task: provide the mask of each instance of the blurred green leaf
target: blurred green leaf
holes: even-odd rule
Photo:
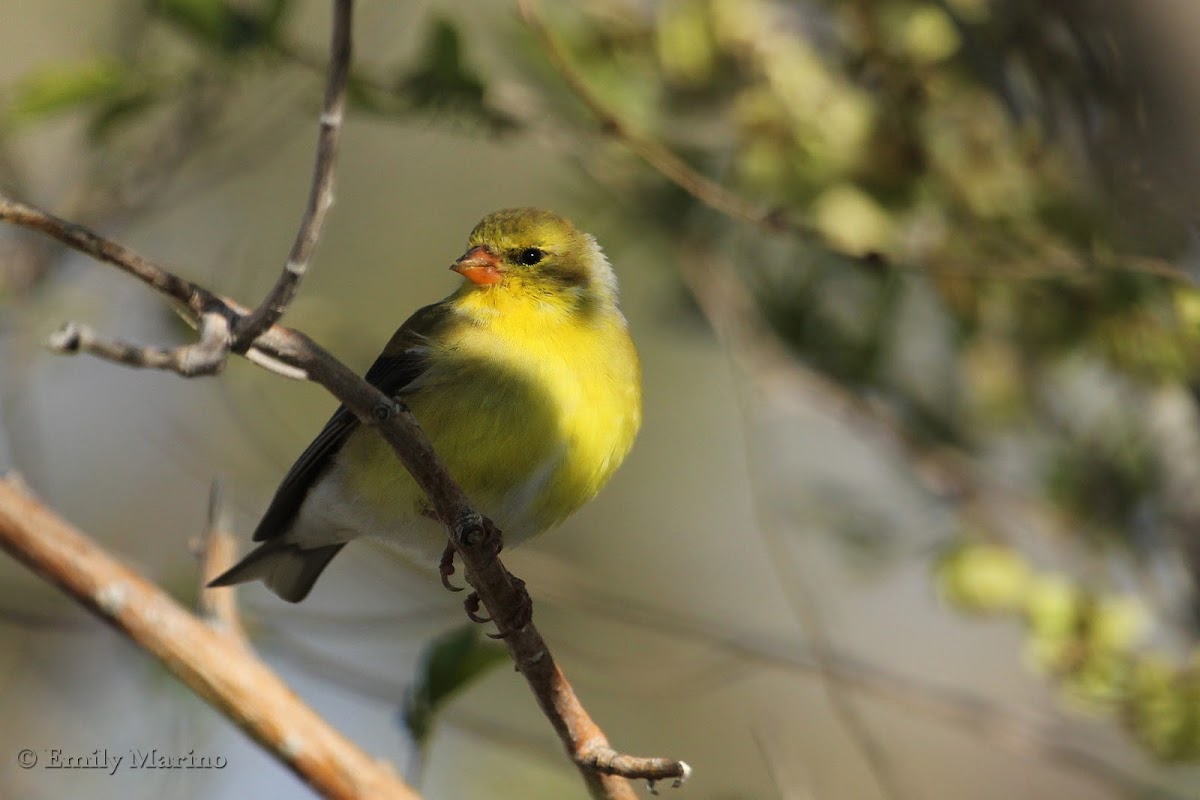
[[[423,53],[415,67],[401,76],[398,83],[411,97],[415,105],[423,107],[449,105],[482,106],[485,85],[477,72],[465,63],[461,38],[455,23],[443,17],[433,19],[427,35]]]
[[[1130,529],[1135,515],[1160,483],[1159,468],[1154,455],[1143,440],[1130,437],[1120,437],[1108,430],[1112,438],[1099,441],[1072,441],[1051,457],[1046,482],[1047,493],[1058,505],[1071,511],[1082,519],[1120,530]]]
[[[413,67],[402,71],[395,83],[396,92],[403,95],[411,108],[432,111],[451,111],[467,115],[486,123],[495,130],[508,130],[515,126],[515,120],[487,104],[486,97],[486,86],[479,72],[466,61],[462,37],[455,22],[445,17],[437,17],[430,24],[421,54]]]
[[[794,272],[762,279],[757,295],[760,310],[765,320],[788,346],[809,365],[832,378],[856,388],[870,383],[877,373],[889,330],[893,326],[904,286],[896,273],[879,273],[870,259],[813,250],[802,258],[813,271],[798,269]]]
[[[102,142],[123,125],[134,120],[144,111],[152,106],[159,95],[147,85],[106,100],[98,104],[93,115],[88,124],[88,136],[94,142]]]
[[[262,47],[275,41],[292,7],[292,0],[264,0],[258,9],[249,10],[231,5],[223,0],[149,0],[149,10],[181,29],[206,46],[222,54],[231,55]]]
[[[967,541],[957,543],[938,560],[935,567],[935,576],[940,593],[948,603],[966,612],[983,614],[1016,611],[1026,601],[1032,576],[1032,570],[1022,555],[1011,548],[985,541]]]
[[[705,0],[669,0],[658,7],[657,44],[658,56],[665,74],[673,81],[685,86],[701,85],[711,80],[716,67],[716,54],[711,27],[711,20]]]
[[[128,93],[134,83],[141,80],[121,63],[112,59],[100,58],[92,61],[69,65],[55,65],[28,75],[13,87],[10,100],[4,114],[9,123],[19,125],[29,124],[88,105],[114,100]]]
[[[436,639],[427,648],[403,707],[402,716],[405,727],[419,746],[423,746],[432,730],[437,713],[455,694],[507,658],[505,648],[482,637],[476,624],[467,624]]]

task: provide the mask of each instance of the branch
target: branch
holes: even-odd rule
[[[162,295],[179,303],[197,320],[209,308],[221,304],[217,296],[193,283],[170,273],[128,248],[106,239],[84,226],[62,219],[42,210],[0,196],[0,219],[22,227],[38,231],[78,251],[88,254],[121,270],[140,280]]]
[[[708,253],[690,247],[679,260],[680,274],[709,324],[752,380],[747,382],[770,397],[808,397],[824,412],[852,426],[902,457],[928,492],[952,506],[956,512],[978,524],[974,527],[1002,539],[1033,529],[1052,533],[1079,527],[1082,523],[1023,491],[985,474],[967,453],[958,448],[926,441],[912,433],[902,418],[886,404],[853,391],[792,356],[774,334],[765,327],[753,306],[753,299],[734,268]]]
[[[0,479],[0,547],[65,592],[159,660],[173,674],[265,748],[316,791],[329,798],[389,798],[417,800],[419,795],[393,775],[388,765],[370,758],[308,708],[272,671],[231,637],[209,627],[140,575],[121,564],[27,493],[16,479]]]
[[[573,66],[537,11],[534,0],[517,0],[517,6],[522,19],[536,37],[546,57],[574,95],[598,120],[603,131],[622,143],[650,166],[681,189],[705,205],[725,215],[774,233],[789,233],[812,241],[823,241],[823,237],[814,229],[788,217],[783,209],[763,207],[739,195],[694,169],[667,147],[653,139],[637,134],[625,120],[599,98]]]
[[[333,201],[334,166],[344,115],[346,88],[352,57],[352,24],[353,0],[335,0],[330,54],[313,177],[306,208],[283,271],[260,305],[245,318],[238,322],[231,351],[241,353],[260,335],[278,321],[294,297],[311,260],[322,231],[327,213]]]
[[[199,339],[196,343],[173,348],[136,345],[100,336],[90,328],[76,323],[67,323],[48,339],[48,348],[60,354],[89,353],[110,361],[134,367],[166,370],[188,377],[215,374],[223,369],[229,345],[228,321],[222,316],[210,313],[205,315],[201,324]]]

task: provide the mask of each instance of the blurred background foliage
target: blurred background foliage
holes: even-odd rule
[[[352,78],[352,115],[387,125],[419,125],[498,142],[527,141],[575,167],[565,192],[578,217],[607,219],[612,239],[635,238],[677,288],[658,310],[677,336],[711,327],[734,362],[742,404],[763,403],[780,371],[799,381],[804,401],[871,435],[878,459],[897,460],[931,503],[952,513],[946,530],[899,545],[902,509],[872,506],[870,481],[836,492],[801,486],[801,471],[759,470],[755,489],[797,529],[826,527],[842,556],[880,571],[913,550],[945,604],[970,618],[1004,616],[1021,626],[1028,667],[1052,687],[1068,714],[1099,715],[1163,763],[1200,760],[1200,596],[1200,295],[1196,294],[1197,80],[1200,69],[1188,45],[1197,12],[1130,2],[995,0],[585,0],[524,5],[526,24],[492,10],[485,25],[464,22],[481,11],[472,3],[427,4],[402,55],[359,49]],[[11,194],[38,201],[42,193],[13,144],[67,118],[78,126],[74,187],[53,197],[58,214],[92,224],[117,225],[174,196],[235,176],[319,91],[324,59],[320,4],[283,0],[148,0],[117,4],[124,16],[112,46],[89,59],[52,63],[15,76],[0,88],[0,185]],[[501,660],[467,630],[432,638],[399,716],[420,747],[448,698]],[[0,262],[0,301],[14,310],[53,284],[64,259],[48,244],[13,238]],[[499,51],[509,71],[496,76],[481,51]],[[254,92],[264,86],[285,85],[274,108]]]

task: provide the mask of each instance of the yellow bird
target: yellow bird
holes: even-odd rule
[[[616,277],[595,239],[554,213],[522,207],[498,211],[484,218],[470,234],[467,252],[450,267],[466,278],[459,289],[442,301],[418,310],[398,329],[365,376],[369,383],[407,403],[448,469],[480,511],[495,521],[508,544],[517,543],[561,523],[602,488],[630,450],[641,422],[640,364],[619,304]],[[376,537],[433,563],[446,544],[446,530],[431,517],[428,500],[382,438],[361,426],[352,412],[340,407],[284,478],[252,538],[263,543],[210,585],[222,586],[260,579],[278,596],[294,603],[304,599],[325,567],[347,542],[361,536]]]

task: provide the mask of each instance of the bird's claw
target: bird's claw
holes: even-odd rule
[[[464,590],[464,587],[454,585],[450,581],[450,576],[454,574],[456,570],[454,565],[455,551],[452,545],[447,544],[439,563],[439,571],[442,585],[446,589],[453,592],[459,592]]]
[[[509,579],[511,579],[518,594],[518,606],[509,621],[510,625],[505,629],[500,629],[496,634],[486,634],[491,639],[504,639],[514,632],[524,628],[532,622],[533,605],[524,581],[508,572]]]
[[[475,591],[468,595],[464,601],[464,608],[467,615],[470,620],[478,624],[483,624],[493,621],[490,617],[483,616],[478,613],[481,606],[481,600],[479,596]]]

